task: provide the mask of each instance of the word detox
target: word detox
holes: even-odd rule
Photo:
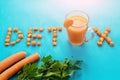
[[[22,34],[22,30],[21,32],[16,26],[14,29],[10,28],[8,28],[8,30],[5,41],[5,46],[11,46],[9,45],[13,46],[17,43],[19,43],[24,37],[23,32]],[[42,39],[42,34],[33,34],[33,30],[35,32],[39,31],[40,32],[44,32],[44,28],[43,28],[33,27],[35,28],[30,28],[28,31],[28,33],[26,41],[26,45],[28,46],[32,45],[33,46],[41,46],[41,44],[40,40]],[[53,41],[52,39],[52,45],[55,46],[57,45],[57,39],[58,35],[57,37],[57,31],[61,32],[62,31],[62,27],[57,27],[51,28],[53,27],[48,27],[48,32],[53,32],[53,36],[52,37]],[[12,41],[11,40],[11,35],[14,33],[18,33],[18,38],[16,40]],[[39,41],[35,40],[38,39]]]

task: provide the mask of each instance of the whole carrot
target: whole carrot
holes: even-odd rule
[[[14,64],[26,56],[26,52],[20,52],[18,53],[17,53],[11,56],[4,60],[0,62],[0,73],[6,69],[7,68]]]
[[[0,80],[7,80],[14,75],[19,71],[20,71],[25,64],[32,63],[36,61],[40,58],[40,56],[37,52],[36,54],[34,54],[30,56],[29,57],[22,60],[17,63],[11,67],[7,69],[7,70],[0,74]]]

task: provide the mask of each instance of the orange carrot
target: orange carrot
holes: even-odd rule
[[[20,60],[26,56],[26,53],[24,52],[20,52],[18,53],[17,53],[9,57],[1,62],[0,63],[0,73],[6,69]]]
[[[73,20],[70,19],[66,19],[64,23],[64,27],[67,28],[73,24]]]
[[[32,63],[36,61],[40,58],[40,55],[36,53],[37,54],[34,54],[30,56],[29,57],[22,60],[17,63],[11,67],[7,69],[7,70],[0,74],[0,80],[7,80],[14,75],[19,71],[20,71],[25,64]]]

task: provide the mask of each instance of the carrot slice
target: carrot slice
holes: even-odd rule
[[[64,27],[67,28],[73,24],[73,20],[70,19],[66,19],[64,23]]]
[[[14,64],[26,56],[26,53],[24,52],[21,52],[17,53],[11,56],[4,60],[0,62],[0,73],[6,69],[7,68]]]
[[[32,63],[36,61],[40,58],[40,56],[37,52],[36,54],[34,54],[30,56],[29,57],[22,60],[17,63],[11,67],[7,69],[7,70],[0,74],[0,80],[7,80],[14,75],[19,71],[20,71],[25,64]]]

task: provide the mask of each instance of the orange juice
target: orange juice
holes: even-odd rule
[[[69,20],[73,20],[71,21],[73,22],[67,21],[64,22],[64,26],[66,27],[68,35],[69,41],[72,45],[80,45],[84,43],[85,39],[86,32],[88,28],[87,24],[88,26],[88,20],[85,18],[81,16],[73,16],[69,18]],[[66,26],[65,24],[70,24]]]

